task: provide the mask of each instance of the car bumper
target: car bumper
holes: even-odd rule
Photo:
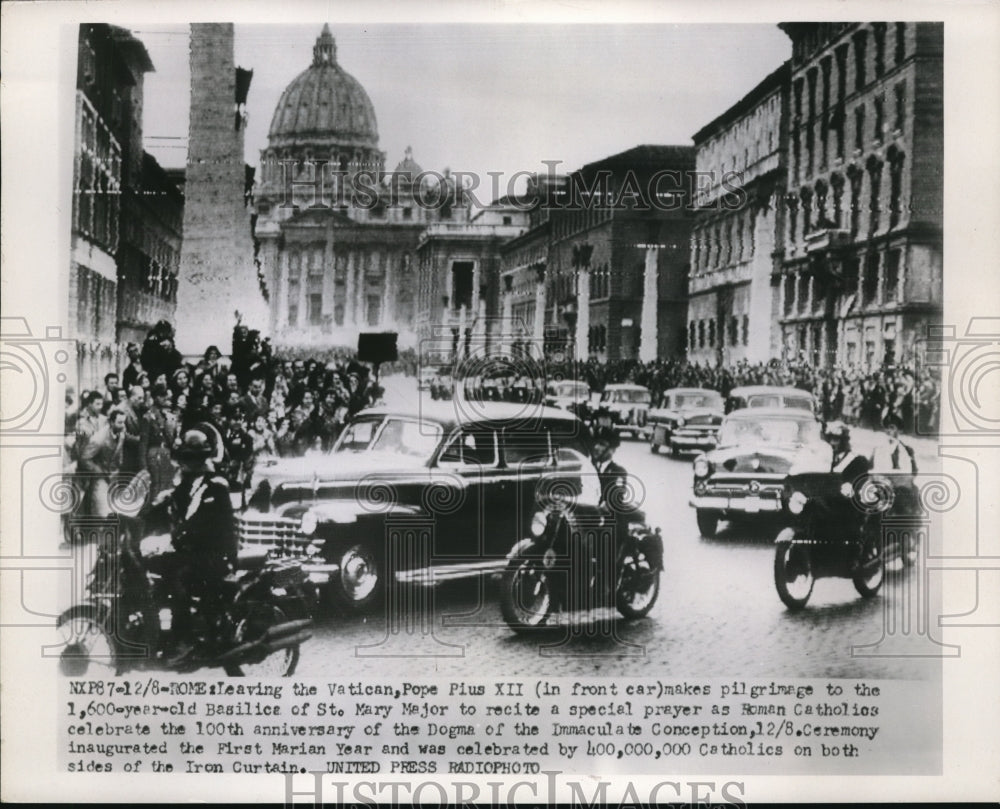
[[[698,509],[715,511],[736,512],[749,514],[764,513],[775,513],[781,511],[782,507],[781,501],[777,499],[757,497],[752,495],[737,497],[731,497],[707,495],[703,496],[693,496],[689,502],[689,505]]]
[[[716,437],[706,435],[702,436],[692,435],[679,435],[675,434],[670,439],[670,445],[678,449],[713,449],[717,443]]]

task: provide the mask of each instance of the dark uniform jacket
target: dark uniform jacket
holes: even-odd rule
[[[624,468],[611,460],[604,467],[597,470],[601,494],[601,504],[609,507],[614,511],[625,512],[629,510],[630,499],[626,490],[628,486],[627,480],[628,474]]]
[[[208,472],[190,478],[185,477],[170,495],[169,502],[174,524],[173,545],[176,551],[192,557],[205,567],[205,576],[224,575],[226,565],[235,566],[238,547],[228,483],[225,478]]]

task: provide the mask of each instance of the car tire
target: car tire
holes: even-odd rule
[[[372,541],[361,541],[338,548],[331,560],[341,568],[330,579],[331,596],[340,607],[352,612],[367,612],[373,610],[382,600],[385,588],[386,572],[382,555]]]
[[[696,515],[697,525],[702,536],[710,539],[715,537],[718,529],[719,515],[717,512],[703,509],[698,509]]]

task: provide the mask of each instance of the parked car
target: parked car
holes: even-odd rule
[[[833,450],[822,438],[820,424],[810,412],[791,408],[748,408],[731,413],[722,423],[715,449],[696,458],[693,464],[693,495],[690,503],[696,510],[698,527],[703,536],[711,538],[716,534],[719,521],[737,516],[755,517],[759,515],[780,512],[785,481],[788,475],[809,472],[830,472]]]
[[[611,428],[622,434],[626,433],[636,438],[643,438],[649,435],[648,413],[651,402],[651,393],[646,387],[633,384],[617,383],[606,385],[592,414],[592,422],[601,427]]]
[[[329,594],[346,607],[363,609],[382,599],[387,577],[425,583],[503,570],[510,547],[530,533],[538,480],[561,481],[571,488],[582,487],[582,472],[592,470],[587,457],[588,427],[565,410],[535,405],[500,403],[426,403],[413,409],[373,408],[360,412],[343,432],[329,453],[274,460],[260,469],[248,507],[236,520],[242,544],[267,546],[275,554],[298,555],[317,550],[327,564]]]
[[[545,394],[545,405],[556,407],[581,415],[585,410],[590,398],[590,388],[586,382],[577,380],[562,380],[554,382],[547,383]]]
[[[724,414],[724,403],[721,394],[715,390],[696,388],[674,388],[663,393],[662,407],[649,410],[648,417],[651,428],[650,451],[656,454],[661,446],[667,446],[672,454],[694,450],[702,451],[715,447],[716,436]]]
[[[790,387],[763,385],[755,385],[732,388],[726,401],[726,413],[745,408],[786,408],[806,410],[814,414],[819,413],[816,399],[812,393],[806,390]]]

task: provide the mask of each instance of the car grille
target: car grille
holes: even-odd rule
[[[295,557],[304,555],[310,540],[299,531],[299,522],[293,519],[281,518],[266,518],[238,516],[236,520],[236,528],[241,547],[268,547],[274,557]]]
[[[709,427],[715,429],[719,426],[713,423],[713,417],[709,415],[696,415],[686,419],[686,425],[702,427]]]
[[[752,495],[764,497],[778,498],[783,494],[784,486],[783,481],[763,481],[752,479],[744,480],[725,480],[721,481],[711,480],[707,483],[706,494],[733,497]]]

